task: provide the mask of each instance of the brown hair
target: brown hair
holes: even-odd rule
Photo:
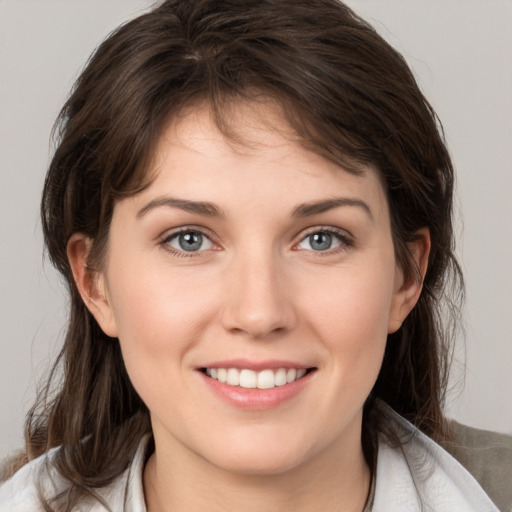
[[[28,417],[26,432],[28,460],[60,445],[54,459],[58,470],[74,484],[63,500],[61,510],[69,510],[81,496],[109,483],[126,468],[142,436],[150,430],[149,413],[129,381],[117,341],[105,335],[85,306],[75,286],[66,253],[67,242],[74,233],[81,232],[94,240],[89,263],[92,269],[100,266],[108,241],[109,225],[115,202],[143,189],[148,183],[147,169],[159,135],[170,116],[198,100],[210,103],[218,126],[230,136],[227,107],[232,101],[265,95],[281,103],[289,122],[305,145],[355,172],[368,164],[379,171],[388,196],[397,262],[410,278],[415,272],[407,246],[420,228],[429,228],[432,244],[428,268],[419,302],[397,333],[389,336],[382,369],[365,409],[366,429],[372,421],[375,397],[383,400],[427,434],[437,439],[442,438],[445,424],[442,409],[447,380],[451,335],[449,320],[457,317],[456,299],[461,298],[462,278],[453,253],[452,212],[453,169],[436,115],[423,96],[403,58],[378,35],[373,28],[337,0],[170,0],[119,28],[101,44],[79,78],[58,119],[58,145],[46,178],[41,209],[45,241],[50,258],[67,282],[71,299],[70,319],[64,345],[47,384]]]

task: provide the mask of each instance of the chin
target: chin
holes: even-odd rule
[[[307,457],[306,451],[299,445],[291,440],[279,441],[266,440],[257,442],[253,439],[245,442],[239,440],[230,444],[228,450],[222,449],[210,454],[209,460],[216,466],[231,473],[243,475],[276,475],[286,473],[300,466]]]
[[[232,459],[219,460],[216,466],[226,471],[234,474],[250,476],[268,476],[284,474],[300,466],[301,460],[296,453],[287,455],[283,454],[260,454],[258,456],[250,457],[238,454]]]

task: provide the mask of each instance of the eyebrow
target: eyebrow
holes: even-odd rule
[[[210,217],[225,218],[225,214],[218,206],[213,203],[204,201],[196,201],[167,197],[163,197],[154,199],[148,203],[137,212],[136,217],[140,218],[150,211],[160,207],[166,207],[177,208],[189,212]],[[372,221],[374,218],[372,212],[368,204],[361,200],[356,198],[349,198],[341,197],[300,204],[293,209],[291,216],[297,218],[303,218],[323,213],[329,210],[345,206],[362,208]]]
[[[222,218],[226,216],[221,209],[213,203],[201,201],[194,201],[169,197],[164,197],[160,198],[157,198],[151,201],[138,211],[136,215],[137,218],[141,218],[149,211],[162,206],[177,208],[188,212],[211,217],[218,217]]]
[[[320,214],[332,209],[345,206],[362,208],[361,209],[369,216],[372,221],[374,218],[371,210],[367,203],[357,198],[352,198],[340,197],[330,199],[307,203],[298,206],[292,211],[292,216],[298,218],[302,218]]]

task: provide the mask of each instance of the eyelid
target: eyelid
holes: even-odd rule
[[[332,254],[341,250],[345,250],[355,244],[354,236],[346,230],[333,226],[325,226],[322,225],[309,228],[301,232],[298,240],[293,245],[293,250],[302,250],[296,247],[309,236],[315,233],[321,232],[333,235],[341,241],[341,245],[332,249],[324,251],[310,251],[319,256]]]
[[[185,225],[175,228],[166,230],[163,234],[158,237],[158,243],[167,251],[173,254],[184,257],[190,257],[199,256],[211,250],[219,250],[219,245],[214,234],[208,229],[204,227],[195,225]],[[190,251],[190,252],[178,249],[169,245],[169,240],[183,233],[187,233],[189,232],[196,232],[207,238],[212,243],[213,247],[207,249],[196,251]]]
[[[213,241],[216,237],[214,233],[209,229],[199,225],[190,224],[179,226],[172,228],[168,228],[161,233],[157,238],[160,241],[164,241],[169,238],[178,234],[186,232],[198,232],[207,237]]]
[[[189,257],[199,256],[206,252],[213,250],[220,250],[221,248],[216,236],[211,230],[202,226],[194,225],[185,225],[166,230],[158,238],[158,242],[166,251],[179,255]],[[332,234],[341,241],[341,245],[332,249],[324,251],[308,251],[313,253],[317,256],[328,255],[347,249],[355,244],[355,238],[349,231],[335,226],[319,225],[305,229],[301,232],[297,240],[293,243],[292,250],[301,250],[296,247],[309,236],[315,233],[322,232]],[[187,232],[197,232],[209,239],[214,247],[203,250],[190,252],[177,249],[168,244],[168,240],[181,234]]]
[[[354,237],[351,232],[346,229],[331,225],[316,225],[303,229],[299,236],[301,239],[313,233],[320,232],[327,232],[337,234],[353,239]]]

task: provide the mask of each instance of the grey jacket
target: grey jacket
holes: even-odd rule
[[[501,512],[512,512],[512,436],[471,428],[452,421],[451,425],[453,436],[453,442],[442,446],[470,472],[493,501]]]

